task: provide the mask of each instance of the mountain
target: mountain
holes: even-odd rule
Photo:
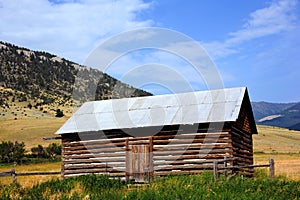
[[[0,41],[0,104],[4,110],[0,112],[6,112],[10,107],[19,105],[18,110],[27,106],[18,104],[25,101],[31,109],[33,106],[41,111],[49,104],[49,110],[56,108],[66,106],[72,106],[74,103],[78,105],[85,101],[129,97],[153,95],[147,92],[133,87],[127,84],[123,83],[112,77],[98,70],[83,66],[51,54],[46,52],[34,51],[7,43]]]
[[[279,103],[257,102],[252,102],[252,107],[257,124],[272,126],[274,126],[291,129],[296,130],[300,130],[300,102],[296,103]]]
[[[62,110],[65,114],[70,116],[73,111],[71,108],[78,106],[83,102],[93,100],[99,100],[115,98],[142,96],[153,95],[145,91],[137,89],[127,84],[125,84],[110,76],[100,71],[84,66],[75,63],[46,52],[34,51],[21,47],[6,43],[0,41],[0,119],[12,118],[13,119],[32,117],[55,116],[58,109]],[[257,124],[276,126],[292,129],[300,130],[300,103],[282,103],[252,102],[252,107]]]
[[[291,126],[290,129],[293,130],[300,130],[300,123],[298,123],[296,124]]]
[[[278,103],[260,102],[251,102],[253,111],[254,115],[254,116],[257,121],[265,117],[275,115],[282,112],[283,111],[296,104],[297,103]]]

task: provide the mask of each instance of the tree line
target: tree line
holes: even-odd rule
[[[3,163],[22,163],[25,157],[29,157],[36,158],[40,159],[47,158],[55,159],[57,155],[61,155],[61,149],[62,149],[61,145],[54,143],[49,144],[46,148],[41,145],[39,145],[36,147],[31,148],[31,152],[29,153],[26,152],[24,142],[20,142],[16,141],[15,142],[7,141],[2,141],[0,144],[0,162]]]

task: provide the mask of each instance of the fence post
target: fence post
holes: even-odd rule
[[[13,183],[16,183],[17,181],[16,174],[14,169],[11,170],[11,175],[13,179]]]
[[[269,160],[270,165],[269,169],[270,173],[270,178],[272,181],[275,177],[275,167],[274,160],[275,159],[271,158]]]
[[[213,162],[214,178],[217,179],[218,177],[218,162],[216,161]]]
[[[227,158],[225,155],[224,160],[224,175],[227,176]]]

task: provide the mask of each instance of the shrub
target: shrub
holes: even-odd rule
[[[58,155],[61,155],[62,147],[62,146],[55,143],[51,143],[46,149],[46,151],[51,158],[54,159],[56,159],[54,158]]]
[[[25,153],[25,144],[22,142],[20,143],[16,141],[15,143],[14,143],[10,141],[2,141],[2,142],[0,145],[0,161],[9,163],[13,161],[19,163],[17,162],[21,162],[24,157]]]
[[[30,109],[32,109],[32,104],[30,103],[26,106]]]
[[[45,148],[41,145],[39,145],[36,147],[31,148],[31,154],[34,156],[32,157],[41,158],[50,158],[55,159],[57,155],[61,155],[61,149],[62,149],[61,145],[55,144],[57,143],[52,143],[48,145],[49,146]]]
[[[39,145],[36,147],[31,148],[32,155],[38,158],[47,158],[49,157],[47,153],[47,152],[42,145]]]
[[[59,109],[58,110],[57,108],[55,117],[63,117],[64,115],[63,111]]]

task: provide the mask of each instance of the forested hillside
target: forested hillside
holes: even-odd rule
[[[69,105],[71,99],[81,103],[90,100],[99,100],[115,98],[141,96],[152,95],[145,91],[137,89],[127,84],[123,83],[112,77],[100,71],[84,66],[79,65],[75,63],[48,53],[46,52],[32,51],[28,49],[16,46],[8,43],[0,42],[0,105],[9,105],[10,102],[33,102],[33,104],[38,106],[43,105],[48,105],[54,103]]]

